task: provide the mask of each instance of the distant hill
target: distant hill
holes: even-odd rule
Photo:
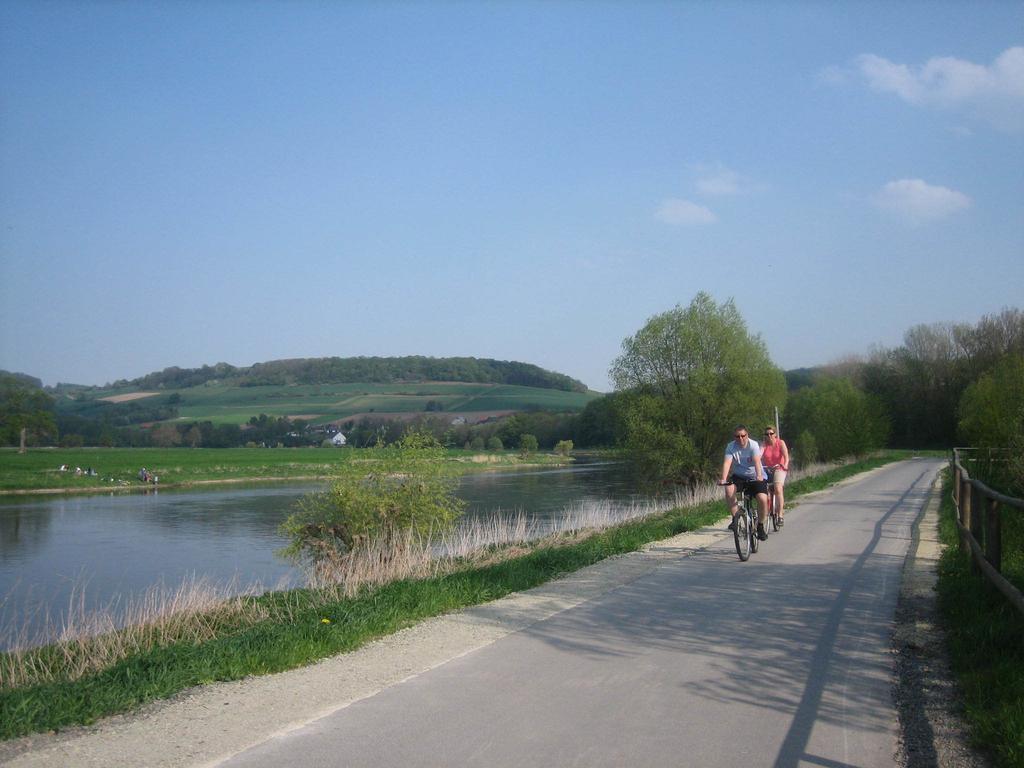
[[[244,387],[339,384],[388,384],[434,382],[449,382],[503,384],[584,393],[589,390],[582,382],[528,363],[467,357],[447,358],[409,356],[405,357],[372,357],[288,359],[258,363],[248,367],[237,367],[224,363],[193,369],[172,367],[135,379],[115,382],[110,389],[166,390],[170,389],[181,390],[213,383],[218,385]]]
[[[598,395],[570,377],[524,363],[471,358],[400,357],[396,358],[361,357],[278,360],[241,368],[222,363],[195,369],[170,368],[132,380],[122,380],[108,386],[82,388],[64,384],[48,390],[56,396],[56,412],[66,420],[81,419],[121,427],[169,422],[209,421],[216,424],[245,424],[262,414],[321,424],[349,422],[363,418],[405,420],[424,414],[447,415],[452,421],[460,416],[469,423],[517,412],[542,411],[566,413],[580,410]]]
[[[0,369],[0,380],[4,385],[8,385],[34,389],[42,389],[43,385],[41,379],[23,373],[11,372]]]

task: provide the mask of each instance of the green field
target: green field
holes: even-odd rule
[[[161,487],[202,483],[323,478],[331,477],[339,465],[359,455],[356,449],[320,448],[235,448],[231,449],[175,448],[34,448],[22,455],[12,448],[0,449],[0,492],[43,490],[92,491],[148,487],[138,477],[139,470],[144,467],[158,476]],[[449,449],[446,456],[464,472],[528,465],[565,463],[565,457],[539,453],[524,458],[513,452],[492,453],[484,457],[472,451]],[[97,476],[75,475],[75,467],[95,469]],[[71,471],[60,471],[61,464],[70,465]]]
[[[299,417],[318,425],[360,415],[425,412],[430,401],[440,404],[444,413],[535,410],[570,411],[579,410],[600,394],[594,392],[584,393],[510,385],[438,382],[407,384],[336,384],[246,387],[228,386],[203,386],[177,390],[164,390],[152,396],[131,401],[140,405],[165,403],[176,394],[180,399],[176,404],[179,420],[242,424],[257,415]],[[79,394],[76,400],[66,399],[59,403],[60,410],[72,414],[95,405],[99,398],[131,394],[129,390],[105,390]]]

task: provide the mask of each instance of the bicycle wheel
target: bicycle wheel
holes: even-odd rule
[[[770,519],[772,532],[778,532],[780,529],[778,512],[774,502],[774,498],[772,494],[769,494],[769,517]]]
[[[752,553],[757,553],[760,542],[756,533],[757,519],[756,508],[750,509],[752,502],[748,498],[747,503],[747,517],[749,521],[750,541],[750,548]]]
[[[750,526],[750,518],[741,507],[734,519],[735,524],[734,533],[735,544],[738,556],[741,561],[747,561],[750,555],[752,540]]]

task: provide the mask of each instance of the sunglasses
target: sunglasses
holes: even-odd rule
[[[745,438],[747,437],[747,433],[736,433],[738,434],[734,434],[734,437],[738,439],[741,438]]]
[[[770,436],[774,436],[776,434],[772,431],[767,431],[763,434]]]

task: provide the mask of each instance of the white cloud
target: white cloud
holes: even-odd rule
[[[857,58],[857,68],[872,89],[885,93],[893,93],[908,103],[918,106],[966,112],[989,121],[1001,129],[1014,131],[1024,129],[1024,47],[1012,47],[1000,54],[991,65],[987,66],[951,57],[934,57],[918,68],[893,62],[873,54],[864,54]]]
[[[700,175],[696,183],[696,187],[699,193],[706,196],[731,196],[751,193],[760,191],[761,186],[752,180],[724,166],[698,166],[697,170]]]
[[[920,179],[903,179],[886,183],[872,198],[875,205],[914,224],[919,224],[947,217],[970,207],[972,202],[968,196],[960,192],[942,186],[930,185]]]
[[[670,225],[683,226],[705,225],[717,222],[717,216],[707,207],[682,199],[668,199],[662,202],[655,214],[655,218]]]

